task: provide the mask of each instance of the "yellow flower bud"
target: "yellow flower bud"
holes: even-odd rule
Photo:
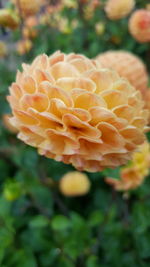
[[[59,187],[62,194],[66,196],[80,196],[85,194],[89,192],[90,188],[90,182],[87,175],[83,173],[75,171],[71,171],[73,172],[69,172],[62,177],[60,181]]]
[[[105,31],[105,24],[103,22],[99,22],[95,24],[95,30],[98,36],[99,35],[103,35],[103,34]]]
[[[7,9],[1,9],[0,12],[0,26],[7,27],[13,30],[14,30],[19,26],[20,20],[18,16],[14,11]]]

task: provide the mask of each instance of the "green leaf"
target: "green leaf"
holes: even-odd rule
[[[65,230],[69,228],[70,226],[70,222],[68,218],[62,215],[58,215],[54,217],[53,218],[51,222],[51,225],[54,230],[59,231]]]
[[[102,212],[98,210],[96,211],[95,211],[92,213],[91,213],[89,218],[88,221],[89,226],[93,227],[98,226],[103,222],[104,216]]]
[[[94,255],[92,255],[87,259],[86,263],[86,267],[100,267],[100,265],[99,265],[97,260],[99,259]]]
[[[30,221],[29,226],[33,228],[41,228],[47,226],[49,223],[49,221],[46,217],[42,215],[37,215],[39,216],[36,216]]]

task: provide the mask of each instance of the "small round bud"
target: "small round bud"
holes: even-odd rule
[[[70,196],[70,197],[83,195],[89,192],[90,186],[90,182],[87,175],[83,173],[75,171],[71,172],[69,172],[66,174],[61,178],[59,187],[62,194],[66,196]]]

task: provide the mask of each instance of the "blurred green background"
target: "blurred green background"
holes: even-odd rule
[[[1,28],[1,41],[6,41],[8,48],[8,53],[6,57],[0,60],[0,158],[0,267],[48,267],[52,266],[61,267],[146,267],[150,267],[150,179],[146,179],[145,183],[138,189],[130,192],[128,196],[114,191],[104,181],[105,173],[87,173],[92,185],[89,193],[81,197],[68,198],[60,194],[57,184],[63,174],[73,169],[73,167],[39,156],[36,150],[24,144],[6,129],[2,121],[2,116],[10,111],[6,98],[9,86],[15,79],[16,70],[20,67],[22,62],[31,62],[35,56],[41,53],[50,54],[57,50],[61,50],[66,53],[71,52],[82,53],[91,58],[104,51],[112,49],[117,50],[121,49],[131,51],[141,57],[150,70],[150,44],[138,44],[131,36],[128,31],[128,17],[113,22],[107,19],[103,9],[97,8],[88,18],[84,18],[81,8],[67,7],[61,11],[61,15],[68,20],[67,29],[61,31],[56,27],[45,25],[38,25],[38,35],[33,41],[33,47],[30,52],[21,56],[17,54],[14,48],[17,41],[21,39],[20,29],[13,32],[6,29]],[[136,8],[142,8],[148,4],[148,0],[136,0]],[[103,25],[102,31],[99,35],[94,28],[97,23]],[[114,177],[117,171],[107,170]],[[75,19],[77,27],[70,26]],[[54,185],[50,178],[55,181]]]

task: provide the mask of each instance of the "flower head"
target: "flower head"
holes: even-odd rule
[[[136,149],[138,145],[143,143],[145,138],[144,133],[147,123],[148,111],[143,109],[144,104],[140,92],[130,85],[128,81],[121,78],[115,71],[108,69],[103,69],[97,61],[93,61],[82,55],[72,53],[67,55],[60,52],[57,52],[49,57],[46,55],[41,55],[36,58],[31,65],[23,64],[23,73],[18,71],[15,83],[10,86],[10,94],[7,98],[11,106],[13,115],[11,122],[19,131],[18,137],[27,144],[38,148],[38,152],[42,155],[68,164],[70,163],[78,169],[94,172],[101,170],[106,167],[110,167],[114,168],[126,163],[131,157],[132,152]]]
[[[142,9],[135,11],[131,16],[130,20],[129,21],[129,30],[131,34],[137,41],[142,43],[146,42],[150,42],[150,10]]]
[[[12,1],[15,5],[19,12],[21,12],[24,17],[30,16],[35,14],[39,12],[41,7],[44,3],[44,2],[43,0],[43,4],[41,0],[22,0],[16,1],[18,0],[12,0]]]
[[[150,146],[148,142],[146,142],[142,145],[141,145],[138,151],[133,153],[132,161],[131,164],[137,169],[139,174],[142,176],[147,176],[149,172],[150,164]]]
[[[135,0],[107,0],[106,2],[105,11],[107,15],[108,18],[112,20],[117,20],[127,16],[132,10],[133,9],[135,4]]]
[[[135,88],[139,90],[144,94],[146,89],[147,89],[148,83],[148,73],[144,64],[138,57],[131,53],[124,51],[108,51],[97,56],[97,59],[103,67],[110,68],[111,68],[118,72],[119,75],[129,80],[129,81]]]
[[[7,27],[12,30],[14,30],[19,27],[20,21],[19,16],[13,11],[9,9],[1,9],[0,12],[0,26]]]
[[[78,196],[83,195],[89,192],[90,186],[90,182],[87,175],[83,173],[75,171],[71,171],[73,172],[69,172],[62,177],[60,181],[59,188],[63,195],[68,196]]]
[[[139,147],[139,151],[134,153],[133,154],[132,161],[126,166],[122,168],[120,173],[121,179],[119,180],[111,178],[106,178],[106,182],[114,187],[116,190],[121,191],[125,191],[136,188],[142,184],[146,176],[148,175],[150,166],[150,146],[148,142],[145,142],[144,144]]]

